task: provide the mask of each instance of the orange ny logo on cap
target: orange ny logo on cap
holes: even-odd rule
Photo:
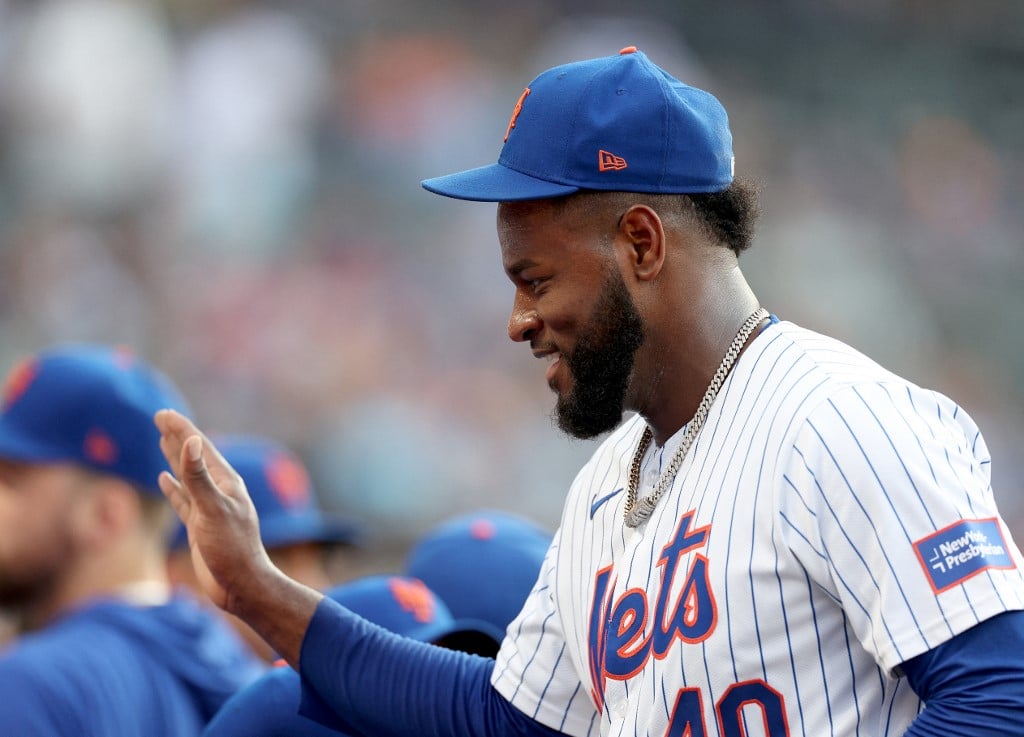
[[[117,444],[109,435],[99,428],[93,428],[86,435],[83,442],[83,452],[88,459],[100,465],[110,466],[118,459],[119,453]]]
[[[301,507],[309,504],[311,497],[311,483],[307,472],[297,461],[285,454],[275,454],[268,462],[265,467],[265,473],[268,484],[271,490],[280,502],[287,508]]]
[[[526,87],[521,94],[515,105],[505,134],[503,142],[507,142],[509,136],[513,128],[515,128],[516,121],[520,114],[521,113],[523,104],[526,98],[531,92],[529,87]]]
[[[431,622],[434,617],[434,607],[431,593],[423,582],[417,579],[392,578],[389,583],[392,594],[402,609],[412,614],[416,621],[423,623]]]
[[[11,370],[7,377],[2,390],[2,404],[3,408],[10,406],[27,390],[35,378],[38,371],[37,360],[29,358],[21,361]]]

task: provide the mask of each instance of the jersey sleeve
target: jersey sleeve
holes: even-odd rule
[[[564,633],[555,597],[554,579],[558,571],[561,534],[559,530],[555,535],[542,567],[538,580],[519,615],[510,625],[497,657],[491,681],[494,688],[519,710],[541,723],[563,733],[580,737],[599,733],[595,708],[566,651]]]
[[[951,735],[970,735],[974,737],[1001,737],[1024,734],[1024,667],[1020,655],[1024,647],[1024,612],[1016,611],[995,616],[923,654],[903,663],[902,667],[913,690],[928,704],[903,737],[947,737]]]
[[[978,428],[962,409],[940,394],[906,385],[880,383],[845,388],[815,408],[795,434],[782,468],[780,508],[787,543],[806,568],[812,580],[827,591],[843,609],[858,640],[882,668],[895,674],[899,665],[999,613],[1024,608],[1024,584],[1021,555],[998,512],[990,482],[989,455]]]

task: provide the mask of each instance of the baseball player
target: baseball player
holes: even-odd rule
[[[5,381],[0,409],[0,605],[19,613],[20,634],[0,652],[0,735],[7,737],[194,737],[231,694],[260,675],[264,668],[217,614],[173,593],[165,574],[166,539],[175,516],[157,486],[157,475],[167,468],[150,416],[164,406],[186,411],[183,398],[167,378],[129,351],[92,345],[64,345],[48,348],[17,365]]]
[[[540,576],[494,662],[420,654],[376,632],[343,607],[301,588],[247,553],[258,534],[247,501],[214,448],[188,420],[171,411],[156,417],[175,476],[162,476],[162,488],[198,538],[210,591],[278,646],[314,691],[346,722],[366,734],[544,734],[703,737],[1024,735],[1024,581],[1021,556],[993,500],[987,448],[975,423],[953,400],[896,376],[845,344],[770,315],[747,284],[737,259],[751,243],[756,201],[751,188],[735,178],[727,113],[713,95],[684,84],[630,46],[611,56],[567,64],[541,73],[518,95],[497,163],[424,182],[426,189],[453,198],[498,202],[497,229],[503,264],[514,290],[508,334],[546,362],[560,427],[578,438],[608,434],[574,480]]]
[[[306,466],[295,452],[275,440],[257,435],[220,435],[216,440],[218,447],[229,463],[242,478],[258,515],[261,538],[274,565],[292,579],[322,591],[335,582],[327,566],[327,555],[354,548],[361,537],[359,526],[354,520],[322,510]],[[172,583],[199,593],[184,527],[179,525],[173,540],[168,561],[168,574]],[[257,655],[270,664],[277,658],[269,646],[241,620],[229,616],[230,621]]]

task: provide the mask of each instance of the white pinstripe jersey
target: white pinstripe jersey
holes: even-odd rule
[[[519,710],[570,735],[649,735],[653,737],[900,736],[923,706],[896,667],[998,612],[1024,608],[1022,559],[996,509],[991,489],[988,452],[974,422],[948,398],[910,384],[840,342],[784,322],[768,326],[741,355],[673,484],[647,522],[635,531],[623,524],[630,463],[645,422],[635,415],[608,437],[573,482],[561,522],[537,584],[504,641],[491,681]],[[647,451],[639,494],[649,493],[682,437],[682,430],[662,448]]]

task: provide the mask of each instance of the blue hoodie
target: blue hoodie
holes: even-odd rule
[[[0,735],[27,737],[192,737],[198,734],[230,695],[259,676],[265,669],[221,618],[188,598],[178,597],[161,606],[139,607],[115,600],[97,600],[64,616],[46,628],[20,638],[0,654]]]

